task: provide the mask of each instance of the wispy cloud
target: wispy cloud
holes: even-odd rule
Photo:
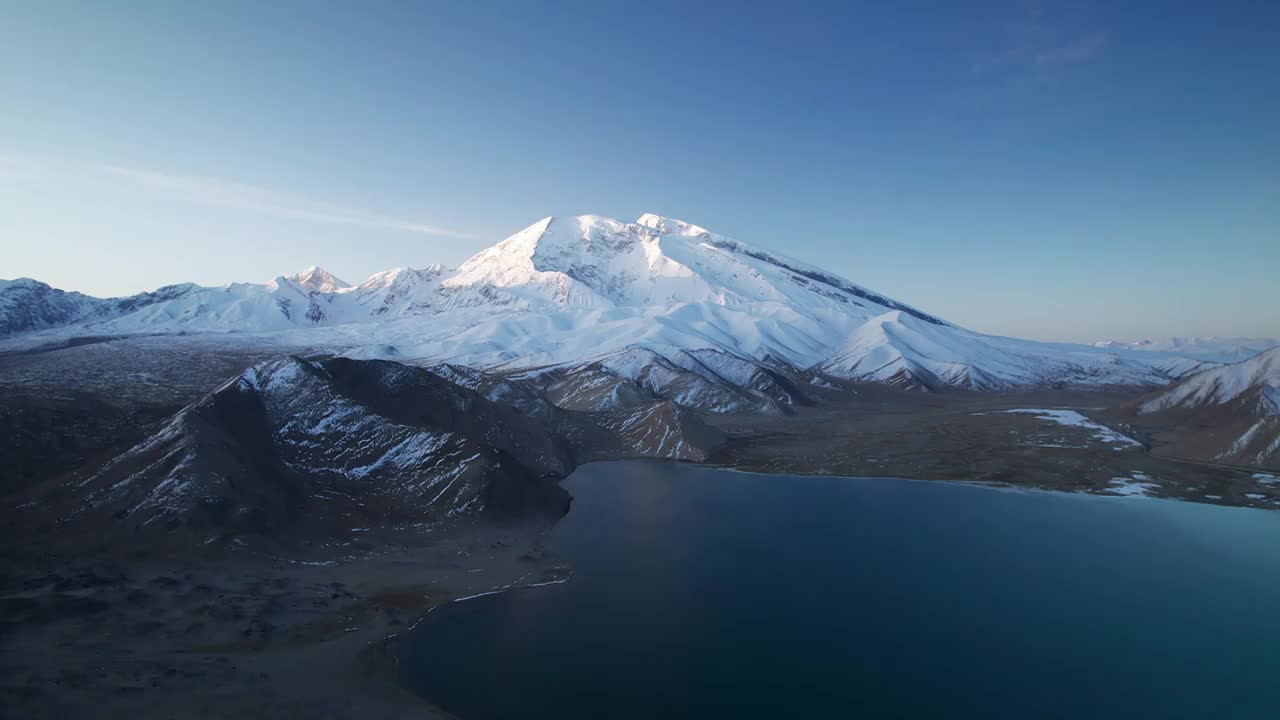
[[[468,234],[452,229],[321,201],[300,195],[239,182],[199,176],[185,175],[113,165],[100,165],[99,169],[118,177],[209,204],[283,218],[402,231],[442,237],[467,238]]]
[[[1107,38],[1106,34],[1101,32],[1088,35],[1061,46],[1043,50],[1036,55],[1036,62],[1041,65],[1060,65],[1084,63],[1094,60],[1102,52]]]
[[[141,191],[169,193],[193,201],[233,210],[290,219],[414,233],[448,238],[471,238],[467,233],[421,221],[388,215],[319,200],[302,195],[234,181],[109,164],[95,165],[45,158],[17,156],[0,152],[0,182],[61,188],[72,183],[88,183],[92,186],[119,188],[123,181]]]
[[[981,35],[986,35],[990,44],[970,66],[974,73],[983,74],[997,71],[1044,70],[1054,67],[1084,64],[1099,59],[1108,43],[1108,33],[1074,22],[1055,22],[1047,14],[1045,8],[1035,3],[1031,3],[1012,15],[987,24]]]

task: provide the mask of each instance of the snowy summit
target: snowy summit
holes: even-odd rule
[[[322,268],[313,265],[302,271],[287,278],[310,290],[323,293],[331,293],[350,288],[350,284],[334,276]]]

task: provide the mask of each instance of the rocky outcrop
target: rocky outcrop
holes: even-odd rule
[[[632,456],[700,461],[723,438],[691,413],[659,399],[610,412],[570,412],[525,386],[518,405],[496,401],[429,370],[393,362],[333,358],[313,361],[289,357],[254,366],[172,417],[160,431],[119,456],[81,484],[79,518],[111,518],[113,526],[133,532],[188,530],[204,541],[259,535],[279,539],[323,537],[364,524],[386,525],[428,523],[481,513],[503,516],[563,513],[569,498],[557,483],[583,461]],[[474,373],[468,376],[474,384],[500,387]]]

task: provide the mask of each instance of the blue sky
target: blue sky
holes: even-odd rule
[[[314,3],[50,2],[7,2],[0,24],[0,277],[27,276],[96,294],[125,294],[176,281],[264,280],[316,263],[353,282],[391,266],[453,263],[548,214],[598,213],[630,220],[646,211],[680,218],[824,266],[862,284],[984,332],[1063,340],[1199,334],[1280,336],[1280,4],[1151,2],[791,3],[756,9],[744,3]]]

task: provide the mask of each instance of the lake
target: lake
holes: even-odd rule
[[[466,720],[524,717],[600,718],[1271,718],[1280,717],[1280,513],[1140,498],[1115,498],[903,480],[760,475],[655,462],[628,461],[584,465],[564,483],[574,497],[571,511],[552,532],[550,543],[575,569],[565,583],[489,595],[438,607],[404,641],[400,676],[406,687]]]

